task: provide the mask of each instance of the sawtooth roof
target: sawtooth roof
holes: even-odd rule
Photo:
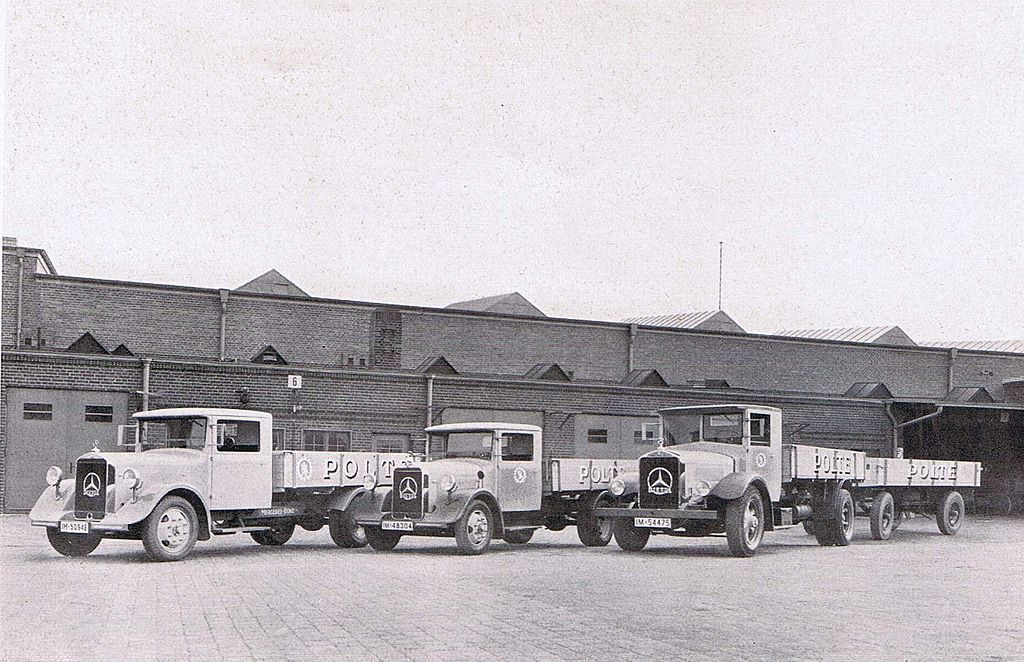
[[[544,313],[518,292],[509,293],[453,303],[446,306],[447,309],[452,309],[539,317],[547,317]]]
[[[951,348],[970,350],[990,351],[1016,353],[1024,353],[1024,339],[1020,340],[980,341],[973,340],[963,341],[930,341],[918,343],[922,346],[928,347]]]
[[[640,316],[636,316],[625,319],[624,322],[642,325],[675,328],[737,332],[738,333],[746,333],[728,314],[720,310],[715,311],[702,311],[671,314]]]
[[[236,292],[246,292],[284,295],[289,296],[310,297],[307,293],[290,280],[275,269],[271,269],[265,273],[251,280],[235,289]]]
[[[883,326],[845,327],[778,330],[772,334],[777,336],[877,344],[906,345],[913,346],[917,344],[897,325]]]

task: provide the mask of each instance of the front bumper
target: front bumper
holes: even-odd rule
[[[718,512],[713,510],[683,509],[655,509],[599,507],[594,510],[597,517],[617,518],[650,517],[677,519],[706,520],[717,520],[719,516]]]
[[[59,527],[61,521],[89,521],[90,531],[101,532],[126,532],[132,524],[142,521],[153,510],[155,495],[147,495],[138,499],[132,503],[127,503],[115,512],[106,514],[103,519],[86,519],[76,518],[74,512],[74,479],[64,479],[60,485],[60,496],[58,497],[54,487],[46,487],[29,513],[29,521],[34,526],[53,528]]]

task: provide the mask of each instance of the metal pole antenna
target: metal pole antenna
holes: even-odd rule
[[[719,289],[718,306],[718,310],[721,311],[722,309],[722,275],[723,253],[723,242],[720,241],[719,244],[720,248],[719,281]]]

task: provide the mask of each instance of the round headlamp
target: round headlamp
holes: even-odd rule
[[[123,479],[126,487],[133,490],[138,488],[141,484],[141,477],[134,469],[126,469],[123,475]]]
[[[616,496],[620,496],[624,494],[625,490],[625,485],[624,481],[620,478],[615,478],[610,482],[609,490],[612,494]]]
[[[46,481],[49,486],[57,486],[63,478],[63,473],[60,467],[56,466],[50,466],[46,473]]]
[[[445,474],[441,477],[439,485],[443,491],[449,492],[453,491],[457,484],[455,478],[450,474]]]
[[[376,477],[372,474],[365,474],[362,479],[362,486],[368,490],[372,490],[376,485]]]
[[[697,497],[702,497],[706,496],[711,492],[711,483],[705,480],[701,480],[694,485],[693,492]]]

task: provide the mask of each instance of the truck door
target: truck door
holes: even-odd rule
[[[778,412],[759,412],[755,411],[749,411],[745,423],[747,430],[744,436],[747,444],[747,470],[763,477],[769,489],[769,495],[773,501],[778,501],[781,495],[781,419]]]
[[[271,450],[271,431],[263,429],[259,421],[233,420],[221,420],[208,431],[213,443],[208,438],[207,449],[210,455],[210,510],[233,510],[270,507],[272,497]]]
[[[497,468],[496,490],[501,509],[505,511],[531,511],[540,510],[542,485],[540,458],[541,453],[539,433],[527,432],[499,432],[498,437],[499,452],[495,457]]]

